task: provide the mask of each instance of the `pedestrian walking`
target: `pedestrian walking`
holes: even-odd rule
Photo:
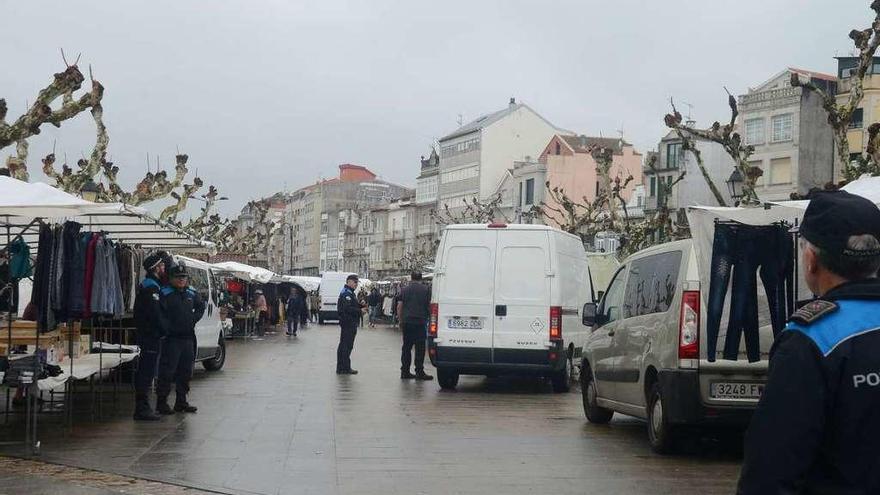
[[[311,318],[313,322],[318,322],[319,320],[320,298],[317,290],[310,293],[310,306]]]
[[[880,451],[876,446],[880,433],[880,282],[876,277],[880,264],[880,210],[867,199],[841,191],[814,193],[800,226],[802,273],[809,288],[817,297],[794,313],[772,347],[768,378],[760,403],[754,414],[746,437],[744,462],[738,486],[739,494],[826,493],[880,493]]]
[[[346,283],[339,296],[337,304],[338,314],[341,329],[339,345],[337,351],[337,374],[344,374],[355,375],[359,371],[352,369],[350,358],[363,308],[358,301],[355,293],[358,283],[358,276],[353,274],[347,277]]]
[[[268,305],[262,290],[257,289],[255,292],[254,308],[257,313],[257,319],[259,331],[261,335],[265,332],[265,329],[268,318]]]
[[[287,326],[286,334],[289,336],[297,336],[298,328],[302,321],[302,317],[306,311],[305,299],[298,289],[293,288],[287,302],[286,308]]]
[[[142,266],[148,275],[138,285],[133,308],[133,316],[136,329],[136,339],[140,352],[134,378],[135,401],[134,420],[155,421],[161,418],[151,408],[149,397],[150,389],[156,376],[162,340],[166,332],[160,302],[160,293],[165,280],[165,266],[162,255],[158,253],[151,253],[145,257]]]
[[[371,290],[368,297],[368,308],[369,326],[374,328],[376,320],[378,317],[378,310],[380,303],[381,297],[378,288],[374,286]]]
[[[358,302],[361,308],[366,308],[368,305],[367,299],[367,295],[365,291],[362,290],[357,292],[357,296]],[[363,328],[364,320],[364,311],[362,310],[360,314],[359,326]]]
[[[403,342],[401,357],[401,379],[433,380],[433,376],[426,374],[424,368],[427,328],[430,317],[430,291],[422,282],[422,274],[414,271],[411,275],[411,281],[400,291],[397,306],[397,314],[399,319]],[[415,375],[409,371],[414,359]],[[415,354],[413,359],[413,349]]]
[[[162,346],[157,387],[157,412],[165,415],[175,412],[195,413],[197,408],[188,403],[187,396],[192,375],[196,349],[195,326],[204,314],[206,306],[200,295],[193,289],[188,286],[188,275],[184,265],[179,264],[169,269],[170,286],[162,288],[160,304],[166,323],[167,335]],[[176,398],[173,410],[168,406],[167,399],[171,390],[172,382],[175,386]]]

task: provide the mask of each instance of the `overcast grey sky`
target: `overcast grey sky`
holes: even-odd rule
[[[432,140],[455,129],[459,113],[466,121],[504,106],[511,95],[526,103],[556,125],[579,133],[613,135],[620,128],[641,152],[654,147],[663,133],[662,119],[670,96],[693,105],[693,116],[702,124],[729,117],[722,85],[739,94],[788,66],[835,73],[834,55],[849,52],[848,30],[870,25],[869,0],[742,0],[730,2],[700,0],[424,1],[267,0],[207,1],[182,0],[59,2],[0,0],[0,96],[7,99],[11,121],[62,66],[59,46],[72,58],[82,52],[81,68],[92,65],[96,78],[106,86],[104,105],[112,158],[122,169],[122,181],[133,184],[145,171],[147,154],[171,169],[176,147],[190,155],[190,167],[232,199],[221,208],[226,215],[236,212],[247,200],[335,175],[339,163],[364,164],[386,179],[414,186],[420,155],[427,154]],[[92,148],[94,131],[91,117],[85,116],[56,130],[50,127],[32,142],[29,169],[39,178],[40,160],[57,140],[58,154],[66,152],[71,162]]]

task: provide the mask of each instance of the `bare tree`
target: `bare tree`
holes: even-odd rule
[[[753,206],[761,204],[755,188],[756,180],[762,176],[762,169],[749,165],[749,158],[754,152],[754,147],[750,145],[745,145],[739,133],[735,132],[738,109],[736,98],[725,88],[728,95],[728,102],[731,112],[730,121],[726,124],[722,125],[716,120],[709,129],[698,129],[687,125],[671,100],[673,112],[664,117],[665,124],[676,132],[687,144],[687,150],[694,154],[702,174],[719,205],[725,206],[724,199],[703,165],[702,157],[692,137],[700,138],[720,144],[723,148],[734,161],[736,167],[744,177],[743,194],[739,204]]]
[[[501,210],[501,204],[503,200],[501,194],[496,194],[487,201],[480,201],[476,198],[462,199],[462,207],[456,208],[450,208],[449,204],[444,204],[440,210],[435,209],[431,211],[431,216],[440,227],[452,224],[473,223],[489,223],[498,220],[503,220],[509,223],[509,219],[505,216]]]
[[[104,87],[92,77],[90,91],[76,98],[73,93],[80,89],[85,79],[75,62],[73,65],[67,65],[65,70],[54,75],[53,81],[39,92],[33,104],[11,124],[6,121],[8,109],[5,99],[0,99],[0,149],[16,144],[16,156],[10,156],[6,162],[6,168],[11,176],[27,182],[29,176],[26,163],[28,151],[27,139],[41,132],[41,126],[47,123],[59,128],[62,122],[73,118],[86,110],[91,109],[96,120],[100,120],[102,110],[100,105],[103,95]],[[53,110],[52,105],[61,97],[61,105]]]
[[[835,95],[820,88],[808,80],[802,80],[797,73],[791,72],[791,85],[815,93],[821,100],[834,136],[838,160],[842,167],[841,173],[844,181],[851,181],[863,174],[880,175],[880,162],[874,156],[878,147],[874,141],[877,136],[877,128],[872,134],[869,126],[869,150],[866,157],[859,152],[857,157],[851,158],[848,134],[853,115],[864,97],[864,82],[873,63],[874,55],[880,45],[880,0],[875,0],[869,5],[875,15],[871,27],[861,30],[854,29],[848,34],[858,52],[859,63],[849,78],[850,89],[848,98],[839,105]]]

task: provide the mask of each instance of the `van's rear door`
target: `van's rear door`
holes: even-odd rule
[[[500,230],[498,236],[496,254],[493,349],[495,363],[546,364],[549,339],[549,314],[551,302],[551,265],[549,248],[550,242],[548,231],[534,230]]]
[[[496,231],[481,229],[467,230],[451,229],[445,233],[442,273],[438,282],[437,298],[438,310],[438,360],[449,362],[471,362],[486,363],[491,362],[492,335],[494,319],[494,283]]]

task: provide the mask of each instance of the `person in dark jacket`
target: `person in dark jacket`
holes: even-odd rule
[[[178,264],[169,271],[170,287],[163,288],[161,292],[161,307],[165,317],[167,335],[161,351],[157,389],[157,412],[161,414],[172,414],[176,412],[195,413],[197,408],[189,404],[186,398],[194,366],[196,342],[195,337],[195,326],[204,314],[206,306],[199,294],[188,286],[188,275],[184,265]],[[173,410],[168,406],[167,399],[170,393],[172,381],[175,385],[176,400]]]
[[[358,374],[357,370],[352,369],[350,358],[363,308],[359,302],[355,293],[359,280],[357,275],[349,275],[338,299],[337,306],[341,330],[339,343],[337,351],[337,374],[346,374],[353,375]]]
[[[295,288],[293,288],[287,302],[286,307],[287,329],[286,334],[289,335],[296,336],[297,334],[298,328],[302,321],[303,315],[307,312],[305,300],[299,290]]]
[[[375,322],[378,317],[377,310],[381,301],[381,297],[378,288],[373,287],[370,292],[367,300],[369,308],[368,310],[369,326],[374,328]]]
[[[140,352],[134,378],[135,400],[134,420],[153,421],[160,419],[151,408],[149,400],[150,388],[156,375],[161,344],[166,332],[160,302],[160,293],[165,280],[165,265],[160,254],[151,252],[143,261],[143,267],[148,275],[139,283],[134,301],[133,316],[136,329],[136,339]]]
[[[768,381],[747,433],[744,462],[738,486],[739,494],[793,494],[797,493],[858,494],[880,493],[880,449],[876,446],[880,435],[880,281],[876,278],[880,263],[880,210],[867,199],[841,191],[814,193],[800,226],[803,274],[809,288],[817,297],[796,311],[772,347]]]
[[[425,373],[424,366],[427,332],[427,327],[430,317],[430,304],[431,294],[429,289],[422,282],[422,274],[414,271],[411,275],[411,282],[400,291],[397,310],[403,341],[401,357],[401,379],[411,379],[415,378],[426,381],[433,380],[433,376]],[[415,374],[411,374],[410,367],[413,362],[413,351],[414,349]]]

